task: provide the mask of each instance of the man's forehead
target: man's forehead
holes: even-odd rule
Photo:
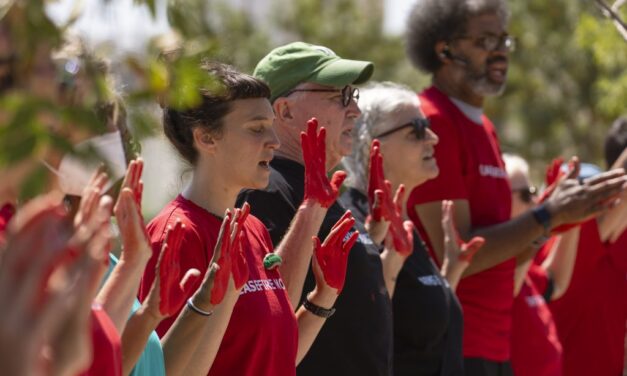
[[[484,13],[469,17],[466,26],[466,32],[473,35],[487,35],[491,34],[496,35],[500,35],[506,32],[507,25],[504,19],[497,13],[493,12]]]
[[[343,87],[327,85],[320,84],[313,82],[303,82],[295,87],[294,89],[318,89],[339,90],[343,89]]]

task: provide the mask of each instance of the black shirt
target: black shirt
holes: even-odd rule
[[[463,319],[460,305],[455,295],[434,264],[417,232],[414,232],[414,251],[405,262],[397,278],[393,299],[394,329],[394,375],[401,375],[439,375],[446,376],[463,375],[462,339]],[[352,212],[356,220],[363,222],[368,214],[368,205],[367,196],[355,189],[349,189],[340,197],[340,202]]]
[[[367,235],[362,222],[357,221],[355,228],[360,231],[360,236],[350,252],[348,261],[346,279],[343,289],[335,304],[336,312],[325,323],[308,353],[296,369],[299,376],[307,375],[344,376],[350,375],[369,376],[392,375],[392,305],[384,283],[381,261],[378,248]],[[238,206],[246,200],[251,206],[251,213],[261,220],[267,226],[275,247],[280,242],[304,197],[304,167],[298,163],[284,158],[276,157],[272,160],[269,186],[264,190],[250,190],[242,192],[238,199]],[[336,222],[346,211],[337,201],[329,208],[318,235],[322,241]],[[314,288],[315,282],[311,269],[308,273],[303,291],[303,297]]]

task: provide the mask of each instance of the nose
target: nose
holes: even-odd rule
[[[267,142],[267,147],[268,147],[274,150],[278,149],[280,146],[280,141],[274,129],[275,128],[271,128],[269,134],[269,139]]]
[[[361,111],[359,108],[355,99],[351,99],[351,100],[348,107],[347,108],[347,114],[346,112],[347,117],[352,118],[357,118],[361,115]]]
[[[437,145],[439,141],[439,138],[431,129],[427,128],[426,130],[426,134],[425,141],[433,145]]]

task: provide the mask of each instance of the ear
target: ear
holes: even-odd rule
[[[199,151],[212,151],[216,148],[215,137],[211,133],[201,127],[195,127],[192,132],[193,133],[194,145]]]
[[[292,113],[291,102],[289,99],[282,97],[278,97],[273,104],[273,109],[277,120],[284,122],[291,120],[293,120],[294,117]]]
[[[442,40],[443,41],[439,41],[435,44],[434,49],[438,58],[441,62],[445,64],[449,62],[450,61],[448,44],[447,42]]]

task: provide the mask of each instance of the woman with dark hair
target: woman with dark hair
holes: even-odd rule
[[[231,270],[220,268],[224,275],[215,277],[214,292],[223,296],[222,304],[214,307],[214,301],[188,301],[188,305],[199,315],[204,315],[213,322],[202,335],[203,339],[190,356],[195,362],[186,369],[185,374],[238,375],[294,375],[297,362],[304,356],[330,312],[319,308],[333,306],[343,282],[348,250],[357,237],[356,232],[344,242],[344,237],[354,222],[349,213],[342,218],[323,244],[315,241],[312,266],[317,277],[316,287],[308,296],[309,304],[299,308],[295,314],[287,290],[302,290],[302,286],[289,286],[283,282],[276,263],[285,249],[296,250],[300,247],[309,247],[326,212],[329,184],[324,171],[324,137],[319,137],[312,122],[308,134],[303,134],[303,142],[309,145],[305,160],[310,179],[308,192],[290,229],[274,254],[267,230],[261,222],[251,214],[238,220],[242,235],[236,241],[242,252],[234,251],[229,262]],[[147,229],[154,254],[141,281],[140,298],[145,299],[155,276],[154,268],[166,229],[178,220],[184,225],[180,248],[180,270],[196,269],[203,273],[207,270],[223,216],[232,212],[238,192],[245,188],[259,189],[267,186],[270,172],[269,163],[279,143],[273,128],[274,114],[269,102],[270,90],[263,82],[223,64],[204,63],[201,67],[205,74],[212,76],[221,88],[200,88],[201,102],[196,107],[182,110],[165,105],[163,121],[164,131],[170,142],[193,169],[191,180],[181,193],[148,224]],[[159,324],[157,331],[162,337],[172,324],[174,319],[165,319]]]
[[[349,172],[348,183],[350,187],[341,197],[342,203],[354,213],[357,221],[365,222],[372,240],[386,246],[381,257],[395,257],[387,249],[401,250],[398,240],[400,222],[408,219],[406,211],[406,201],[402,194],[404,187],[410,189],[438,175],[439,171],[433,152],[439,138],[429,129],[428,122],[419,109],[419,98],[410,90],[394,83],[376,83],[362,89],[358,104],[362,113],[357,123],[353,153],[342,161]],[[394,325],[394,375],[463,375],[462,348],[462,310],[453,290],[474,253],[483,241],[475,238],[467,245],[460,245],[451,218],[452,203],[445,203],[443,211],[443,227],[446,238],[446,255],[441,271],[435,265],[418,233],[414,232],[412,240],[397,278],[390,282],[386,281],[393,303]],[[396,189],[398,193],[392,203],[391,192]]]

